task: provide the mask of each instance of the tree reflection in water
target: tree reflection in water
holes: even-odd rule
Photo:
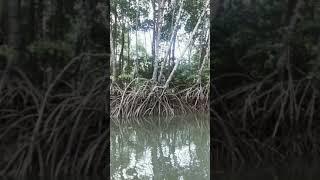
[[[171,118],[157,117],[139,119],[121,120],[114,120],[111,126],[111,179],[140,179],[171,180],[184,179],[182,180],[195,179],[200,180],[209,178],[209,115],[200,114],[202,115],[187,115],[172,117]]]

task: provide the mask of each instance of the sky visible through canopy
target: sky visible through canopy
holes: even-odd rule
[[[141,45],[144,47],[148,55],[152,56],[152,39],[153,29],[151,28],[152,29],[140,30],[136,31],[136,30],[131,29],[130,34],[130,48],[135,52],[131,54],[134,58],[136,55],[136,41],[138,41],[138,46]],[[181,21],[181,27],[178,31],[177,33],[177,37],[175,43],[175,50],[176,58],[181,58],[183,52],[182,52],[185,48],[190,37],[190,33],[188,33],[184,30],[186,22],[187,21]],[[138,2],[139,5],[142,5],[148,7],[148,16],[139,15],[140,21],[141,22],[142,22],[147,19],[153,19],[153,11],[151,2],[150,0],[148,4],[143,4],[143,2]],[[164,41],[166,42],[161,41],[160,44],[160,56],[163,57],[168,46],[169,46],[169,41]],[[190,57],[190,53],[192,54],[196,51],[192,49],[192,45],[190,45],[188,50],[181,61],[182,62],[189,57]],[[196,40],[195,44],[199,43]],[[190,15],[186,14],[184,14],[188,16]],[[119,54],[116,55],[119,56]],[[114,21],[114,16],[113,19]],[[137,34],[137,39],[136,37]]]

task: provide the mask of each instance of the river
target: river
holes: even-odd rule
[[[182,115],[171,117],[159,117],[137,118],[129,119],[125,120],[121,119],[113,120],[111,124],[111,149],[110,153],[111,173],[111,179],[116,180],[128,179],[151,180],[206,180],[210,179],[210,150],[209,115],[203,114]]]

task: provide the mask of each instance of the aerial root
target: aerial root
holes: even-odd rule
[[[183,91],[177,92],[173,89],[166,89],[161,86],[157,86],[149,80],[142,79],[135,79],[121,89],[118,84],[114,83],[111,86],[111,117],[133,117],[155,115],[160,115],[169,116],[182,113],[207,111],[208,106],[208,96],[209,90],[208,86],[203,87],[199,85],[194,86]]]

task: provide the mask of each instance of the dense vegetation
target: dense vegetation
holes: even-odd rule
[[[0,108],[0,175],[25,175],[33,173],[37,175],[46,175],[50,177],[65,174],[85,174],[89,175],[96,174],[105,174],[109,168],[105,158],[108,145],[107,137],[109,137],[105,115],[107,81],[104,80],[107,75],[108,65],[106,43],[109,42],[108,18],[107,13],[109,7],[104,0],[18,0],[0,1]]]
[[[172,115],[177,113],[181,113],[207,110],[208,106],[209,80],[209,1],[183,0],[115,0],[111,2],[111,72],[112,81],[111,88],[111,116],[115,117],[126,116],[140,116],[156,114],[165,115]]]
[[[212,97],[211,103],[212,111],[213,134],[214,158],[216,162],[216,168],[236,167],[242,164],[252,164],[257,165],[267,162],[280,162],[291,157],[309,155],[319,155],[320,151],[319,110],[319,82],[320,52],[320,7],[318,1],[306,0],[288,0],[284,1],[270,0],[216,0],[213,9],[213,17],[211,23],[211,53],[212,59],[211,64],[214,68],[214,83],[211,87]]]

